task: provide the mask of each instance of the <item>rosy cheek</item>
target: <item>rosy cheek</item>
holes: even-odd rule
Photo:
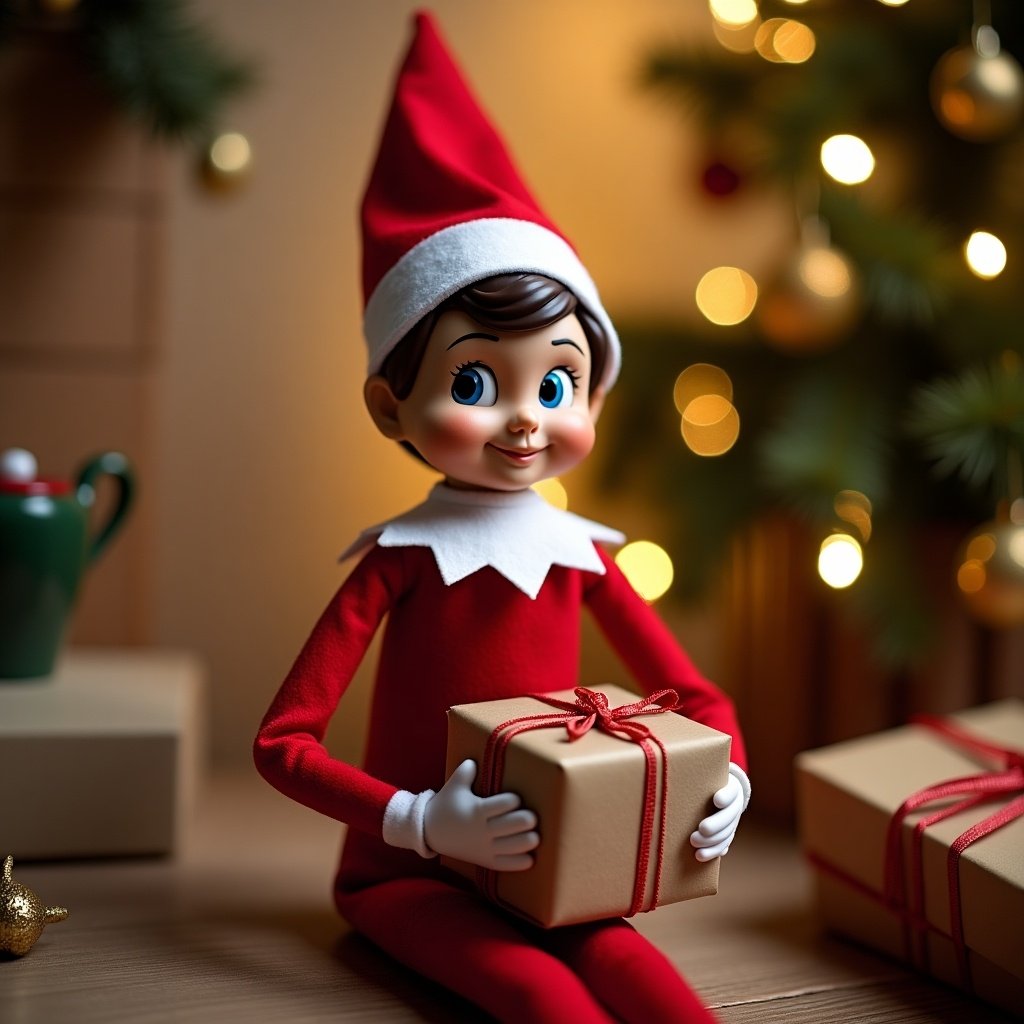
[[[483,429],[483,418],[480,409],[447,402],[431,408],[424,426],[431,443],[444,448],[459,448],[479,441]]]

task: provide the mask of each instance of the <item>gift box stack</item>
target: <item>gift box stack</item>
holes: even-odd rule
[[[467,757],[478,762],[477,793],[513,791],[538,815],[541,840],[532,868],[524,872],[490,872],[445,857],[445,865],[473,879],[490,898],[533,923],[548,927],[636,913],[669,903],[717,892],[719,860],[701,864],[694,857],[688,838],[705,816],[714,811],[710,796],[727,782],[731,737],[673,713],[677,695],[669,690],[645,699],[618,687],[607,686],[599,693],[582,688],[550,694],[456,706],[448,715],[448,774]]]
[[[819,911],[826,927],[908,962],[943,981],[957,985],[1015,1013],[1024,1013],[1024,702],[1001,701],[943,718],[923,716],[915,724],[799,755],[797,762],[797,788],[802,844],[814,871]]]

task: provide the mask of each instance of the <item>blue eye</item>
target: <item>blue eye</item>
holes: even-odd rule
[[[497,383],[491,370],[483,364],[477,363],[459,367],[453,374],[454,379],[451,389],[451,395],[455,402],[464,405],[493,406],[497,400]]]
[[[539,393],[540,404],[547,408],[557,408],[571,406],[573,402],[574,392],[576,386],[574,378],[569,371],[563,368],[557,368],[546,374],[541,383]]]

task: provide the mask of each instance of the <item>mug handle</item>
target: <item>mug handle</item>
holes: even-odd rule
[[[111,476],[118,482],[119,488],[116,504],[107,519],[90,539],[87,554],[88,563],[94,561],[107,545],[121,525],[132,501],[135,489],[135,476],[127,457],[118,452],[108,452],[95,457],[84,466],[79,475],[76,490],[76,497],[80,505],[88,509],[92,507],[96,495],[94,481],[101,476]]]

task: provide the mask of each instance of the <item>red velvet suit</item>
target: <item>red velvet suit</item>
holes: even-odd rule
[[[509,1020],[703,1020],[707,1017],[663,956],[620,920],[541,933],[484,903],[432,859],[384,844],[381,833],[384,810],[396,790],[439,789],[444,782],[446,711],[450,705],[569,688],[577,684],[581,608],[585,603],[645,694],[670,686],[679,692],[685,715],[733,735],[732,760],[745,768],[745,752],[730,701],[698,673],[664,626],[602,551],[605,575],[553,566],[536,600],[528,597],[490,567],[445,587],[428,547],[373,547],[357,565],[321,617],[265,717],[255,744],[256,766],[268,781],[290,797],[350,825],[334,891],[340,912],[390,953]],[[388,616],[375,687],[364,768],[334,760],[321,745],[324,732],[383,617]],[[638,1004],[615,1005],[622,995],[603,991],[607,969],[624,957],[631,961],[644,992]],[[523,973],[534,978],[532,993],[519,992]]]

